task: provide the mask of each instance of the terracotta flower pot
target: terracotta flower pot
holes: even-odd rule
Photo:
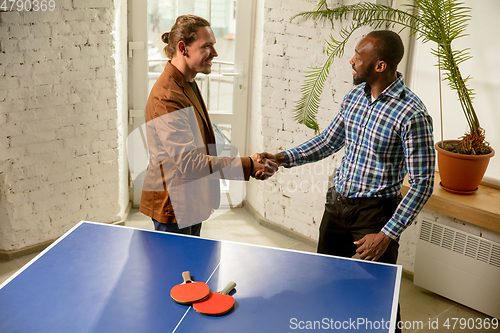
[[[483,177],[489,163],[490,158],[494,156],[495,152],[492,148],[492,152],[486,155],[467,155],[455,153],[444,150],[438,146],[441,142],[435,143],[435,148],[437,151],[438,165],[441,181],[440,186],[447,191],[458,194],[473,194],[477,189],[479,184]],[[458,140],[448,140],[444,142],[458,142]]]

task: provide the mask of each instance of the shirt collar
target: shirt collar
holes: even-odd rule
[[[384,97],[388,97],[398,99],[405,99],[406,97],[404,78],[400,72],[397,72],[397,76],[396,80],[391,83],[376,99],[380,99]],[[364,91],[368,98],[371,102],[371,90],[370,86],[365,83]]]

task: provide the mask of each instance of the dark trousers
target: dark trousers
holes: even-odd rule
[[[155,226],[155,230],[160,231],[174,233],[189,235],[196,236],[200,236],[202,223],[200,223],[187,227],[181,229],[179,228],[177,223],[161,223],[154,219],[152,219],[153,222]]]
[[[362,238],[367,234],[379,233],[387,222],[392,216],[398,205],[401,200],[401,196],[386,198],[346,198],[342,196],[332,187],[328,190],[326,198],[325,209],[320,228],[319,241],[317,251],[319,253],[345,257],[352,257],[356,252],[356,246],[352,243]],[[399,242],[392,240],[387,249],[377,261],[392,264],[396,264],[398,254]],[[398,307],[397,324],[400,320],[399,305]],[[399,331],[396,326],[396,332],[401,332]]]

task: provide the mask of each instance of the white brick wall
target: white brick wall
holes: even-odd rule
[[[120,220],[124,210],[123,186],[119,171],[123,169],[119,150],[123,140],[122,125],[117,109],[117,84],[114,54],[115,7],[127,8],[124,0],[57,0],[54,12],[0,12],[0,246],[0,250],[14,250],[56,238],[80,220],[111,222]],[[121,99],[120,109],[124,106]]]

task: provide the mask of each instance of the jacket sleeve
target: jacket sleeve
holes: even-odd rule
[[[170,99],[160,101],[156,104],[152,121],[150,128],[154,131],[158,138],[157,144],[161,147],[148,147],[158,151],[159,162],[175,166],[178,175],[187,179],[197,179],[206,177],[213,178],[221,178],[239,180],[248,180],[250,175],[250,161],[246,158],[224,157],[210,156],[207,150],[207,146],[201,132],[198,119],[192,106],[184,107],[174,100]]]

